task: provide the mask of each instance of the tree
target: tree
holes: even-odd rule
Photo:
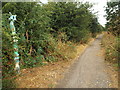
[[[108,22],[107,22],[106,26],[110,32],[111,31],[113,34],[117,35],[120,35],[120,1],[118,2],[107,2],[106,12],[107,14],[106,18]]]
[[[7,76],[6,73],[8,72],[13,72],[13,68],[10,67],[13,66],[14,66],[13,62],[13,55],[12,40],[11,32],[9,28],[9,23],[8,19],[10,15],[9,16],[9,12],[10,12],[17,15],[17,20],[15,23],[16,30],[19,37],[18,45],[19,45],[20,60],[21,64],[25,67],[30,67],[35,66],[38,61],[43,60],[41,59],[37,59],[39,55],[44,55],[43,51],[46,51],[43,49],[47,48],[48,44],[48,39],[46,35],[48,35],[49,31],[49,24],[50,18],[47,16],[49,13],[45,11],[46,10],[42,8],[42,6],[36,3],[24,2],[7,2],[9,3],[5,3],[2,8],[3,14],[2,22],[3,40],[2,52],[3,54],[3,66],[4,64],[3,73],[3,77]],[[12,76],[13,73],[11,73]],[[40,49],[41,47],[41,51]],[[40,61],[39,63],[41,63]]]
[[[65,33],[67,36],[67,40],[71,40],[77,42],[79,42],[83,40],[88,36],[90,36],[89,32],[96,33],[96,32],[92,30],[94,29],[90,27],[97,27],[94,30],[99,27],[97,19],[96,20],[94,19],[95,17],[91,12],[89,9],[93,6],[92,5],[88,3],[82,4],[83,3],[71,2],[50,2],[46,5],[44,5],[44,9],[45,8],[52,13],[48,16],[51,18],[50,27],[52,28],[51,33],[52,33],[54,37],[58,36],[60,32],[65,32]]]

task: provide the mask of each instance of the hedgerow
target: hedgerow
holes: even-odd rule
[[[92,6],[92,5],[88,3],[82,4],[84,3],[62,2],[51,2],[47,4],[44,4],[32,2],[3,2],[2,11],[3,11],[2,18],[2,24],[3,42],[2,49],[3,57],[2,55],[3,67],[3,77],[4,79],[15,75],[14,69],[13,50],[13,45],[12,40],[11,31],[9,27],[9,22],[8,18],[11,16],[8,13],[10,12],[17,15],[17,21],[15,21],[15,25],[18,37],[18,43],[20,58],[20,64],[21,68],[29,68],[46,64],[43,62],[51,62],[61,60],[67,60],[72,57],[66,53],[65,54],[65,50],[67,53],[67,48],[69,48],[68,52],[72,52],[75,51],[75,47],[72,43],[76,43],[80,42],[82,43],[86,43],[90,37],[99,32],[102,30],[102,27],[98,22],[95,15],[89,10]],[[59,46],[60,43],[64,43],[63,47]],[[95,28],[93,30],[93,27],[97,27]]]

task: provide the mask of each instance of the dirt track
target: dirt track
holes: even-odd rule
[[[102,36],[101,34],[85,51],[78,59],[73,65],[70,69],[69,72],[67,72],[64,78],[65,79],[62,79],[56,87],[57,88],[109,88],[110,82],[111,82],[108,76],[108,75],[105,70],[106,68],[104,61],[104,57],[101,54],[101,49],[100,44]]]

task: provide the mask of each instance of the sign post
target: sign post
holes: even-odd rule
[[[12,31],[13,42],[14,54],[15,67],[14,70],[18,72],[16,73],[20,73],[19,59],[18,47],[17,42],[18,44],[18,36],[17,36],[14,24],[15,19],[16,21],[16,16],[18,15],[12,15],[10,11],[9,14],[10,12],[10,19],[9,17],[10,23],[10,28]]]

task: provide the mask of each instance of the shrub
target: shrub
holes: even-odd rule
[[[13,39],[11,35],[11,32],[8,19],[10,16],[8,13],[10,12],[17,15],[17,21],[15,21],[15,25],[17,34],[19,38],[18,39],[18,43],[20,60],[20,64],[21,68],[28,68],[43,65],[45,61],[50,62],[61,60],[66,60],[73,59],[75,55],[76,50],[76,46],[75,43],[78,42],[85,43],[87,42],[90,35],[92,28],[90,31],[90,25],[93,21],[91,19],[95,18],[95,14],[94,16],[89,9],[92,6],[88,3],[82,4],[83,3],[63,2],[53,2],[46,4],[28,2],[3,2],[3,8],[2,6],[3,15],[2,19],[3,43],[2,49],[3,57],[2,55],[3,61],[3,78],[10,77],[14,75],[15,75],[14,68],[13,51],[14,53],[13,46],[13,42],[12,44]],[[99,26],[95,24],[97,28]],[[97,19],[95,22],[97,23]],[[94,28],[94,23],[93,26]],[[7,82],[6,80],[5,83]]]

